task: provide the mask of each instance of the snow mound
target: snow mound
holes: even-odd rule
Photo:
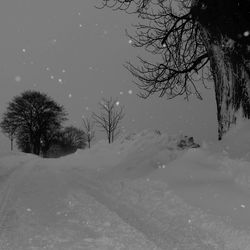
[[[250,160],[250,121],[240,121],[237,126],[233,127],[225,136],[219,145],[230,157],[241,159]]]

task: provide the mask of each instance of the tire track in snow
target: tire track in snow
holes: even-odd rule
[[[5,185],[1,195],[0,204],[0,238],[5,228],[4,227],[4,223],[6,216],[7,209],[6,209],[8,204],[9,198],[11,194],[11,183],[8,181]]]
[[[147,239],[155,244],[158,248],[166,250],[180,249],[191,250],[199,249],[208,250],[217,249],[206,243],[203,239],[206,239],[206,235],[202,232],[194,228],[186,231],[186,226],[182,220],[177,218],[169,218],[168,221],[161,222],[155,219],[149,214],[140,210],[140,211],[135,207],[130,206],[119,200],[106,193],[104,189],[96,182],[86,178],[82,179],[80,184],[85,191],[97,201],[104,205],[106,208],[115,213],[125,222],[143,234],[144,234]],[[178,225],[175,223],[178,222]]]
[[[2,185],[3,188],[0,194],[0,239],[1,241],[1,236],[4,231],[6,230],[5,225],[5,220],[7,216],[8,212],[9,204],[11,200],[11,196],[18,181],[22,179],[33,166],[36,161],[37,160],[31,160],[31,161],[29,159],[26,161],[30,161],[28,165],[27,162],[22,162],[22,165],[17,166],[14,170],[12,170],[10,175],[6,181]]]

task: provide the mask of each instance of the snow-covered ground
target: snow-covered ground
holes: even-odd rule
[[[20,153],[2,154],[0,158],[0,250],[38,250],[42,249],[69,250],[124,250],[193,250],[228,249],[233,250],[250,249],[250,123],[244,123],[233,130],[221,143],[203,143],[201,148],[180,149],[177,145],[179,137],[145,131],[135,135],[124,136],[111,145],[102,140],[90,149],[79,150],[74,154],[56,159],[42,159],[33,155]]]

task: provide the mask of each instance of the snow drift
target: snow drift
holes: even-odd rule
[[[113,249],[181,249],[185,250],[206,249],[250,249],[250,190],[249,133],[250,123],[243,123],[221,142],[215,143],[203,143],[200,148],[191,144],[187,147],[180,143],[185,137],[171,136],[157,132],[143,131],[138,134],[124,135],[112,144],[102,141],[95,144],[91,149],[79,150],[74,154],[56,159],[43,159],[31,155],[21,154],[6,155],[0,158],[1,191],[0,197],[0,222],[3,229],[0,230],[0,249],[8,250],[17,249]]]

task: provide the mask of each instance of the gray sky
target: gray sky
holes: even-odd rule
[[[166,97],[160,98],[156,96],[146,100],[141,99],[136,96],[137,89],[132,82],[132,77],[122,65],[129,60],[135,61],[137,55],[143,56],[144,51],[133,48],[125,34],[125,28],[132,30],[131,24],[136,22],[136,18],[119,12],[114,12],[108,9],[98,10],[94,6],[98,1],[86,0],[0,0],[0,114],[5,111],[7,103],[16,95],[27,89],[34,89],[45,92],[60,104],[64,105],[69,114],[70,121],[66,124],[81,125],[82,114],[86,116],[93,111],[98,111],[97,104],[103,97],[117,97],[121,104],[125,106],[126,114],[122,124],[130,132],[139,131],[146,128],[167,131],[172,134],[181,132],[192,135],[201,140],[215,140],[217,135],[215,103],[213,89],[203,91],[204,101],[200,101],[195,98],[188,102],[184,101],[182,97],[168,101]]]

